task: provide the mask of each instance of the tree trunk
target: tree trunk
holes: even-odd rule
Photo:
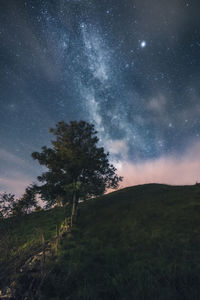
[[[78,204],[77,189],[77,183],[75,180],[73,183],[73,187],[74,191],[73,189],[72,204],[72,214],[71,216],[72,220],[72,224],[75,223],[76,223],[77,219],[77,214]]]
[[[77,204],[76,197],[76,193],[74,190],[73,194],[72,205],[72,217],[74,217],[76,213],[76,204],[77,206],[76,202]]]

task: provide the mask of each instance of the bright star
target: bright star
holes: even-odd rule
[[[146,47],[146,41],[141,41],[140,45],[142,49],[143,48]]]

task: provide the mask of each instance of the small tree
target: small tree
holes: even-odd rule
[[[18,216],[23,215],[29,213],[36,207],[37,207],[37,203],[36,196],[37,190],[35,185],[31,185],[26,188],[24,195],[20,198],[15,200],[15,196],[14,194],[3,192],[5,193],[0,194],[0,218],[7,218],[13,216]]]
[[[30,213],[33,209],[37,207],[37,203],[36,196],[37,190],[35,185],[31,185],[27,187],[24,194],[23,195],[19,200],[15,202],[14,207],[13,205],[12,215],[17,216],[18,216]]]
[[[15,196],[14,194],[3,192],[5,193],[0,194],[0,218],[5,218],[9,217],[12,213],[13,209],[14,206],[16,201],[15,200]]]
[[[50,129],[50,132],[57,138],[52,143],[53,148],[42,147],[42,152],[33,152],[32,157],[40,162],[40,164],[45,166],[49,169],[37,178],[38,180],[44,184],[40,187],[40,193],[43,200],[46,200],[49,206],[54,205],[57,199],[62,199],[63,204],[66,202],[72,202],[72,216],[74,216],[78,202],[78,198],[81,197],[85,198],[103,194],[107,188],[117,188],[122,178],[117,176],[115,167],[111,164],[109,164],[108,157],[109,154],[104,152],[104,148],[97,146],[98,142],[97,133],[95,130],[93,125],[83,121],[78,122],[72,121],[68,124],[62,121],[57,124],[55,128]]]

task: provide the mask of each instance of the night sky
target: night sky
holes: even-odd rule
[[[200,0],[62,0],[40,1],[0,0],[0,190],[14,193],[20,195],[28,184],[36,180],[42,169],[31,157],[32,151],[39,151],[42,145],[50,145],[51,136],[48,130],[59,121],[84,120],[94,123],[99,133],[100,142],[110,153],[110,158],[118,169],[118,174],[125,176],[123,186],[149,182],[159,182],[175,184],[193,184],[200,179]]]

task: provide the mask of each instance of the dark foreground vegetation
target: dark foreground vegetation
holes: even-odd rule
[[[153,184],[126,188],[98,198],[80,203],[80,212],[77,223],[72,230],[61,238],[57,252],[54,256],[48,258],[46,262],[46,269],[44,274],[38,273],[36,278],[42,278],[42,284],[40,284],[39,293],[35,299],[67,299],[98,300],[107,299],[111,300],[146,299],[181,299],[200,299],[200,186],[172,186]],[[8,282],[15,281],[16,299],[23,299],[23,292],[30,288],[29,276],[24,272],[14,272],[19,264],[18,252],[27,256],[39,241],[42,231],[47,239],[51,239],[55,232],[55,225],[60,223],[68,212],[61,208],[55,208],[51,210],[35,213],[21,219],[19,223],[13,223],[6,235],[1,235],[1,252],[4,256],[1,260],[1,288]],[[7,222],[12,223],[12,219],[4,220],[3,228],[5,233]],[[8,242],[12,241],[12,251],[8,251]],[[28,299],[34,299],[34,290],[31,295]]]
[[[49,240],[55,235],[56,231],[56,226],[61,223],[64,218],[67,209],[59,208],[58,207],[47,211],[41,211],[35,212],[31,214],[19,217],[13,217],[5,219],[0,219],[0,290],[11,283],[15,279],[19,272],[21,266],[25,263],[28,258],[41,251],[42,239]]]

